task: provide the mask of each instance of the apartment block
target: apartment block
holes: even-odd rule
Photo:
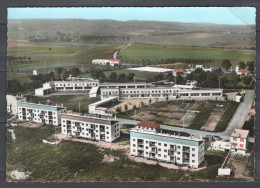
[[[180,135],[181,133],[160,129],[160,125],[154,122],[148,121],[141,121],[134,129],[130,130],[130,153],[132,156],[141,157],[145,158],[173,164],[187,166],[193,168],[198,168],[204,159],[204,150],[205,144],[203,139],[194,138],[189,136],[184,136]]]
[[[111,142],[120,137],[120,126],[118,121],[114,119],[104,118],[100,118],[87,116],[83,116],[71,114],[62,114],[61,117],[61,126],[62,134],[83,138],[100,141]]]
[[[18,102],[25,102],[26,100],[26,98],[25,97],[17,96],[10,95],[6,95],[7,105],[7,112],[12,114],[17,115],[18,113]]]
[[[18,102],[18,119],[22,121],[27,121],[44,124],[57,126],[61,124],[60,118],[61,114],[61,113],[65,113],[67,110],[67,108],[65,107],[55,106],[42,104],[38,104],[25,102]]]

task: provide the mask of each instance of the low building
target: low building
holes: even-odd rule
[[[99,85],[99,80],[89,79],[77,79],[79,80],[63,81],[53,81],[44,83],[42,88],[39,88],[35,89],[35,95],[38,96],[42,96],[55,92],[88,92],[94,87],[100,86]]]
[[[94,114],[108,116],[113,116],[113,114],[109,112],[108,111],[108,106],[109,106],[114,103],[118,101],[118,97],[110,97],[105,99],[104,99],[94,103],[88,105],[88,109],[90,114]]]
[[[61,117],[61,133],[67,135],[84,138],[93,140],[109,142],[113,142],[116,139],[120,137],[120,126],[118,121],[114,119],[99,118],[95,117],[84,116],[69,114],[62,114]]]
[[[175,76],[176,77],[180,75],[180,76],[184,76],[185,74],[184,70],[180,69],[173,69],[173,73],[172,71],[173,76]]]
[[[213,141],[215,142],[211,142],[210,146],[211,150],[217,151],[221,151],[225,152],[226,151],[230,151],[231,147],[231,143],[230,142],[218,141]]]
[[[26,102],[26,98],[21,96],[6,95],[7,105],[7,112],[13,114],[13,115],[17,115],[18,113],[18,104],[16,103],[21,102]]]
[[[245,69],[240,69],[239,65],[237,65],[235,69],[237,75],[243,76],[241,75],[247,76],[245,75],[250,75],[251,73],[249,70]]]
[[[35,89],[35,95],[38,96],[42,96],[50,94],[54,92],[55,92],[55,87],[53,83],[54,82],[48,82],[44,83],[42,88],[39,88]]]
[[[27,121],[44,124],[57,126],[60,125],[60,117],[61,113],[65,113],[67,110],[67,108],[66,107],[47,105],[43,104],[39,104],[24,102],[18,102],[18,119],[22,121]]]
[[[39,69],[38,68],[34,68],[33,71],[33,75],[36,75],[37,77]]]
[[[237,102],[241,102],[242,98],[242,96],[239,92],[236,96],[235,101]]]
[[[146,158],[174,164],[188,166],[192,168],[198,168],[204,159],[204,150],[205,144],[203,139],[194,138],[192,137],[180,136],[177,134],[163,133],[160,129],[160,125],[154,122],[148,121],[141,121],[135,128],[130,130],[130,154],[133,156]]]
[[[93,61],[92,59],[92,64],[106,66],[119,66],[120,64],[120,60],[118,59],[94,59]]]
[[[231,151],[232,153],[245,155],[247,151],[248,144],[249,132],[248,130],[236,129],[234,129],[231,135],[230,139],[231,147]]]
[[[146,67],[141,67],[127,68],[129,70],[139,71],[144,72],[148,72],[163,73],[172,72],[172,69],[158,67],[144,66]]]
[[[101,99],[103,99],[111,97],[119,97],[119,99],[145,99],[156,98],[164,100],[164,99],[175,100],[220,100],[222,99],[223,91],[222,89],[190,89],[185,89],[173,87],[148,87],[146,88],[101,88]],[[185,85],[185,87],[191,87],[186,85]]]

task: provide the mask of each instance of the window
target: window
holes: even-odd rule
[[[161,154],[158,154],[158,157],[161,157]]]
[[[133,147],[136,147],[135,143],[134,145],[133,143]]]
[[[195,157],[195,154],[192,154],[192,157]]]
[[[180,152],[177,152],[177,154],[180,154]]]
[[[179,156],[177,159],[178,160],[180,160]]]
[[[244,139],[242,138],[240,138],[240,142],[244,142]]]
[[[195,151],[195,148],[192,148],[192,151]]]
[[[180,146],[177,146],[177,149],[180,149]]]
[[[195,163],[195,160],[192,160],[192,163]]]
[[[244,144],[240,144],[240,147],[244,147]]]
[[[161,146],[161,143],[158,143],[159,146]]]
[[[135,141],[135,139],[132,140]]]
[[[164,158],[167,158],[167,155],[164,155]]]
[[[148,154],[148,152],[145,153]]]
[[[164,144],[165,147],[167,147],[167,144]]]
[[[148,141],[145,142],[148,143]]]
[[[237,138],[233,138],[233,141],[237,141]]]
[[[135,152],[135,149],[132,151]]]
[[[232,145],[235,147],[238,145],[233,143]]]
[[[158,151],[161,151],[161,149],[158,149]]]
[[[148,146],[146,146],[146,149],[148,149]]]
[[[164,152],[167,152],[167,149],[164,149]]]
[[[109,132],[106,132],[106,134],[109,134]]]

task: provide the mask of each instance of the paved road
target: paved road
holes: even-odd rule
[[[113,59],[117,59],[117,56],[120,51],[124,50],[130,46],[134,41],[131,41],[131,42],[125,45],[122,49],[115,51],[113,55]]]
[[[186,132],[197,137],[205,137],[209,135],[212,136],[218,136],[222,138],[222,140],[229,140],[229,138],[232,132],[235,128],[241,128],[241,122],[243,122],[243,119],[248,112],[248,111],[250,108],[253,101],[254,95],[255,94],[253,90],[251,91],[246,92],[243,103],[241,102],[230,123],[229,124],[228,128],[223,132],[219,132],[217,133],[213,132],[209,132],[205,131],[195,130],[184,128],[175,127],[164,125],[159,126],[163,129],[178,131]],[[126,119],[117,118],[118,121],[119,119],[120,124],[136,124],[140,122],[138,121],[137,121]]]

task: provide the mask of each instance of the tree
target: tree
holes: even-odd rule
[[[127,77],[127,81],[133,81],[134,80],[135,74],[133,73],[129,73]]]
[[[117,73],[115,72],[111,72],[109,76],[110,79],[112,80],[116,80],[117,77]]]
[[[15,95],[21,92],[22,90],[23,92],[23,87],[19,81],[15,80],[11,80],[9,81],[8,82],[8,93],[14,95]]]
[[[121,106],[116,108],[116,112],[119,113],[122,111]]]
[[[124,110],[127,111],[128,109],[128,105],[125,104],[124,106]]]
[[[80,72],[79,68],[75,67],[71,68],[70,67],[69,72],[73,75],[71,76],[76,76],[80,74]]]
[[[238,66],[239,64],[239,69],[245,69],[246,65],[245,66],[245,62],[241,61],[242,62],[239,62]]]
[[[246,65],[248,70],[252,72],[254,72],[255,68],[255,62],[253,61],[249,61],[251,62],[247,62]]]
[[[227,60],[227,59],[223,61],[221,66],[225,68],[227,72],[229,70],[232,65],[230,61],[231,60]]]
[[[249,86],[252,80],[252,77],[250,76],[246,76],[242,78],[242,82],[246,85]]]
[[[121,73],[118,77],[118,80],[123,81],[125,81],[126,77],[125,73]]]

